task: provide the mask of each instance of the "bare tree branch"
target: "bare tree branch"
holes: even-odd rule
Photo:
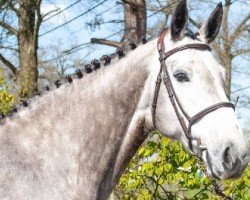
[[[17,52],[19,52],[19,50],[10,46],[0,46],[0,49],[5,49]]]
[[[117,23],[115,24],[124,23],[124,20],[108,20],[110,21],[102,22],[102,24]]]
[[[243,54],[247,54],[250,53],[250,49],[240,49],[235,51],[231,54],[235,57],[238,56],[239,56]]]
[[[13,35],[17,36],[18,35],[18,31],[10,25],[2,21],[0,21],[0,26],[1,26],[6,29],[9,30],[7,31]]]
[[[17,70],[15,66],[9,61],[0,53],[0,59],[3,63],[4,64],[12,71],[15,76],[17,74]]]
[[[246,87],[241,88],[234,91],[231,93],[234,93],[245,90],[250,88],[250,86],[246,86]]]
[[[190,17],[189,16],[189,20],[191,23],[192,24],[196,27],[199,28],[201,28],[202,24],[198,23],[195,21]]]
[[[56,9],[52,10],[42,15],[43,21],[46,21],[51,18],[51,16],[47,18],[46,17],[55,12],[57,12],[61,9]],[[45,20],[45,18],[46,18],[46,19]]]
[[[224,41],[224,45],[226,52],[228,49],[228,32],[229,34],[228,29],[228,19],[229,11],[231,3],[231,0],[226,0],[225,3],[223,14],[222,25],[223,35],[222,40]]]
[[[8,0],[8,5],[11,10],[15,12],[18,17],[19,15],[19,13],[18,9],[16,9],[13,3],[15,2],[12,0]]]
[[[96,44],[106,45],[111,46],[118,48],[122,48],[123,46],[124,45],[120,42],[113,41],[104,39],[92,38],[91,39],[91,43]]]
[[[240,25],[239,23],[233,34],[231,35],[229,41],[231,45],[235,40],[236,39],[240,36],[243,31],[247,29],[247,24],[246,24],[247,22],[250,18],[250,13],[241,21]]]

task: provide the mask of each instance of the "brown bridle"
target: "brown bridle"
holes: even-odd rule
[[[168,68],[165,62],[166,59],[177,52],[182,51],[188,49],[207,50],[212,51],[208,45],[200,43],[187,44],[182,46],[177,47],[167,52],[165,52],[164,40],[167,30],[164,30],[160,35],[157,44],[157,48],[160,56],[159,60],[161,64],[159,73],[156,82],[152,108],[152,120],[155,127],[155,116],[158,96],[162,80],[167,90],[170,100],[183,131],[188,140],[188,144],[191,152],[200,158],[202,157],[203,150],[206,150],[206,147],[201,145],[201,139],[192,136],[191,131],[192,126],[196,123],[206,115],[220,108],[229,107],[235,109],[235,106],[231,103],[227,102],[223,102],[215,104],[204,109],[196,114],[191,118],[184,109],[178,98],[173,86],[168,70]],[[193,148],[192,141],[197,141],[197,153],[195,154]],[[183,116],[187,119],[188,124],[187,126],[185,122]]]

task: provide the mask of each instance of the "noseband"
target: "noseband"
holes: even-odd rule
[[[223,102],[215,104],[204,109],[199,112],[192,117],[190,117],[184,109],[177,96],[171,80],[167,65],[166,66],[165,60],[172,55],[180,51],[188,49],[207,50],[212,51],[208,45],[199,43],[188,44],[181,46],[175,48],[165,53],[164,38],[167,32],[166,30],[161,33],[157,43],[157,48],[160,56],[159,60],[161,64],[159,73],[156,82],[152,108],[152,120],[155,127],[155,115],[157,103],[158,96],[162,80],[167,90],[170,100],[183,131],[188,140],[188,143],[191,153],[201,158],[203,150],[206,150],[207,148],[201,144],[201,139],[196,137],[192,137],[191,130],[192,126],[205,116],[210,113],[220,108],[229,107],[235,109],[235,106],[231,103],[227,102]],[[197,153],[195,154],[193,146],[192,141],[197,141]],[[187,120],[188,124],[186,124],[183,117]]]

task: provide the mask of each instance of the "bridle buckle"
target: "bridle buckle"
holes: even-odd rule
[[[190,145],[191,153],[194,155],[196,155],[200,158],[202,158],[202,155],[203,151],[207,150],[207,147],[204,145],[202,145],[201,140],[200,138],[194,137],[190,137],[190,143],[191,147]],[[196,141],[196,153],[195,153],[193,148],[192,141]]]

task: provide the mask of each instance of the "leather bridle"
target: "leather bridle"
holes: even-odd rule
[[[211,51],[211,49],[208,45],[200,43],[196,43],[188,44],[181,46],[175,48],[166,52],[165,51],[164,40],[167,30],[164,30],[160,35],[157,44],[157,48],[160,56],[159,60],[161,64],[159,73],[156,82],[152,108],[152,117],[154,127],[155,125],[155,116],[158,96],[162,80],[167,90],[168,95],[177,117],[180,124],[184,133],[188,140],[188,143],[191,153],[201,158],[203,150],[206,150],[206,146],[202,146],[200,138],[194,137],[192,136],[191,131],[192,126],[205,116],[210,113],[220,108],[229,107],[235,110],[235,106],[231,103],[227,102],[223,102],[215,104],[204,109],[196,114],[192,117],[188,115],[188,114],[184,109],[176,93],[171,80],[167,65],[166,66],[165,60],[169,57],[177,52],[182,51],[188,49],[207,50]],[[195,154],[193,147],[192,141],[197,141],[197,153]],[[187,120],[188,124],[186,124],[183,117]]]

